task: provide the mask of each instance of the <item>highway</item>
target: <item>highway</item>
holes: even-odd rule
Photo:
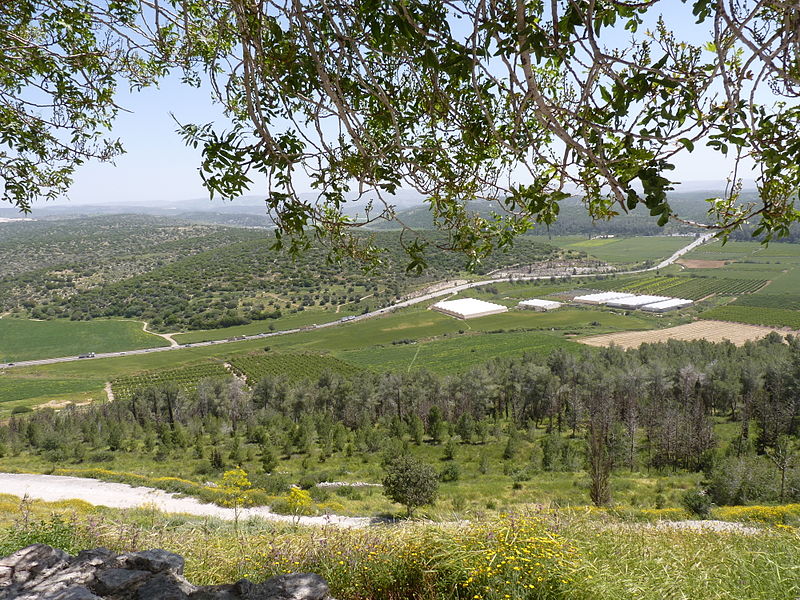
[[[264,339],[276,336],[287,335],[305,331],[315,330],[362,321],[392,312],[397,309],[407,307],[441,297],[455,294],[475,287],[511,281],[551,279],[551,275],[541,276],[526,276],[522,275],[481,280],[452,286],[429,293],[399,301],[389,306],[356,316],[348,317],[322,324],[272,332],[180,345],[102,353],[97,353],[91,358],[81,358],[77,356],[71,356],[22,361],[11,363],[0,363],[0,369],[34,366],[79,361],[163,352],[169,352],[191,347],[203,347],[249,340]],[[636,270],[614,272],[618,275],[639,274],[658,270],[674,263],[687,253],[713,238],[714,233],[707,233],[695,239],[689,244],[655,266]],[[582,273],[580,277],[608,275],[608,271],[600,273]]]

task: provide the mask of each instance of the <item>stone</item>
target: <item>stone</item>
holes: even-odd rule
[[[254,584],[245,579],[236,584],[242,600],[325,600],[329,598],[329,588],[326,581],[318,575],[311,573],[302,573],[298,574],[286,574],[274,577],[261,584]]]
[[[327,582],[317,575],[309,573],[282,575],[257,584],[244,579],[231,585],[194,586],[182,576],[184,562],[182,556],[163,550],[154,550],[118,555],[104,548],[83,551],[74,557],[45,545],[34,544],[0,560],[0,600],[331,600]]]
[[[83,586],[73,586],[42,600],[102,600],[102,598],[94,594],[87,588]]]
[[[150,577],[151,573],[148,571],[123,569],[121,568],[112,568],[101,572],[96,575],[95,589],[98,593],[107,594],[113,594],[123,589],[132,587]]]
[[[194,592],[194,586],[177,580],[166,573],[161,573],[152,577],[144,584],[138,588],[136,597],[139,600],[189,600],[189,593]]]
[[[169,572],[179,575],[183,575],[184,567],[184,560],[180,555],[160,549],[155,549],[142,552],[130,553],[122,556],[127,564],[135,568],[147,570],[154,573]]]

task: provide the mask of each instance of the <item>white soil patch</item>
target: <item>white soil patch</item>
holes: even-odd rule
[[[659,521],[653,526],[658,529],[679,529],[700,532],[726,532],[749,535],[757,535],[764,530],[734,522],[715,520],[686,520],[684,521]]]
[[[632,348],[637,348],[644,343],[657,343],[666,341],[670,339],[688,341],[703,339],[712,342],[730,341],[736,345],[742,345],[747,341],[758,340],[778,329],[760,326],[708,320],[702,320],[691,323],[669,328],[655,330],[614,333],[588,337],[577,340],[581,343],[592,346],[609,346],[613,344],[625,349]]]
[[[706,260],[686,259],[682,259],[677,261],[678,264],[690,269],[712,269],[725,267],[729,261],[721,260]]]
[[[181,497],[158,489],[131,486],[126,484],[106,482],[87,478],[34,474],[22,474],[0,473],[0,489],[6,494],[53,502],[63,500],[77,499],[96,505],[124,509],[141,507],[157,509],[162,512],[219,518],[225,520],[235,520],[235,510],[204,503],[192,497]],[[320,526],[329,525],[344,527],[363,527],[372,523],[372,519],[360,517],[349,517],[334,515],[313,517],[300,517],[299,524]],[[265,520],[291,523],[295,519],[291,516],[274,513],[267,507],[254,507],[239,510],[239,519],[260,518]]]
[[[105,390],[106,395],[109,402],[114,402],[115,398],[113,390],[111,384],[111,382],[106,382],[104,390]]]

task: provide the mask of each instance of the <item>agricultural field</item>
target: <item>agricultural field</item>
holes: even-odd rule
[[[787,327],[793,329],[800,330],[800,310],[745,306],[733,304],[714,308],[701,314],[703,319],[715,319],[721,321],[728,321],[776,327]]]
[[[206,379],[219,379],[228,378],[232,375],[222,363],[207,362],[202,364],[175,369],[150,371],[135,375],[115,379],[110,382],[116,400],[124,401],[129,400],[136,391],[150,387],[172,384],[184,392],[191,392],[195,390],[199,382]]]
[[[628,265],[662,260],[688,244],[692,238],[688,237],[657,236],[627,237],[620,237],[601,239],[588,239],[583,236],[557,236],[547,240],[552,244],[566,249],[584,252],[588,255],[607,262]]]
[[[618,282],[611,280],[599,282],[594,288],[639,294],[659,295],[697,300],[713,295],[726,296],[732,296],[742,294],[750,294],[758,291],[768,284],[768,280],[760,279],[743,279],[727,278],[667,276],[646,276],[623,282]]]
[[[796,294],[757,294],[745,296],[736,299],[731,305],[738,306],[758,308],[777,308],[789,310],[800,311],[800,293]]]
[[[766,336],[775,331],[771,328],[735,323],[707,320],[702,320],[687,324],[655,330],[632,332],[623,332],[580,338],[578,342],[591,346],[607,347],[613,345],[625,349],[636,348],[645,343],[651,344],[675,340],[689,341],[696,340],[706,340],[712,342],[730,341],[736,345],[742,345],[747,341],[757,340]]]
[[[376,372],[391,371],[407,372],[416,369],[425,369],[436,373],[456,375],[482,365],[489,359],[503,359],[527,355],[547,356],[555,349],[562,348],[570,352],[580,352],[585,348],[571,340],[571,334],[529,331],[521,332],[512,331],[503,333],[448,334],[435,340],[343,351],[339,353],[342,358]]]
[[[83,378],[20,376],[6,372],[0,372],[0,415],[7,416],[14,413],[26,411],[33,407],[47,405],[57,407],[64,406],[69,403],[80,404],[96,401],[106,401],[106,395],[103,389],[104,383],[101,379]]]
[[[193,343],[211,340],[227,339],[242,335],[252,335],[274,331],[280,331],[298,328],[315,324],[320,324],[335,321],[345,316],[357,314],[345,308],[339,311],[314,308],[306,310],[266,321],[257,321],[249,324],[215,329],[193,331],[174,335],[174,339],[180,344]]]
[[[246,378],[249,385],[253,386],[266,376],[272,377],[283,376],[291,380],[302,379],[316,379],[327,372],[343,375],[353,375],[360,371],[359,367],[331,356],[315,354],[304,354],[267,352],[267,354],[253,354],[241,355],[231,358],[230,363],[232,369]]]
[[[76,355],[91,352],[99,353],[168,346],[168,342],[160,337],[143,331],[143,323],[134,321],[97,320],[89,322],[60,320],[48,321],[38,321],[0,317],[0,362],[9,362]]]

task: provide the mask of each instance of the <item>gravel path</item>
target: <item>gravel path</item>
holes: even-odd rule
[[[134,487],[126,484],[106,482],[87,478],[34,474],[22,474],[0,473],[0,492],[21,497],[26,495],[31,498],[49,501],[80,499],[92,504],[115,508],[133,508],[145,505],[154,506],[166,513],[176,513],[214,517],[226,520],[234,520],[234,509],[205,504],[194,498],[182,497],[156,489],[144,487]],[[373,523],[373,519],[331,515],[318,517],[300,517],[300,525],[333,525],[343,527],[362,527]],[[272,521],[292,523],[293,517],[272,512],[266,507],[241,509],[239,519],[256,517]]]

